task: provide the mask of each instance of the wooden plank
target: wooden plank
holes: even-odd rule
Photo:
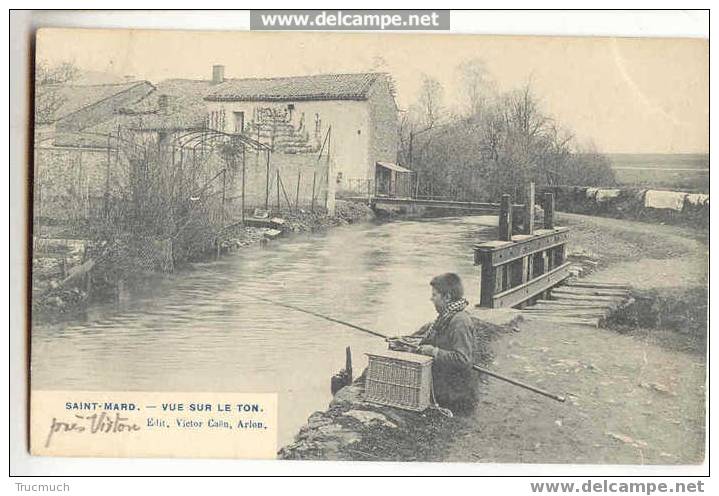
[[[551,231],[539,230],[535,231],[535,235],[527,238],[519,238],[515,241],[513,237],[513,242],[501,241],[489,242],[475,245],[475,264],[478,259],[490,261],[493,265],[500,265],[559,245],[566,244],[569,240],[570,230],[566,227],[560,227]],[[487,257],[482,256],[486,253],[488,253]]]
[[[554,197],[553,193],[544,193],[544,203],[543,207],[544,211],[544,229],[553,229],[554,225],[554,210],[555,204]]]
[[[551,263],[551,259],[549,256],[548,250],[543,250],[540,254],[542,262],[542,271],[546,273],[550,271],[554,268]],[[542,293],[544,297],[548,297],[550,293],[546,291]],[[570,274],[573,274],[573,271],[570,270]],[[573,269],[573,267],[570,268]]]
[[[574,301],[597,302],[611,302],[622,303],[628,300],[627,299],[615,297],[605,296],[574,295],[572,294],[560,294],[553,297],[559,301]]]
[[[554,248],[554,252],[553,254],[555,257],[554,263],[558,265],[563,264],[566,260],[566,245],[564,244],[558,246]]]
[[[599,319],[589,319],[569,318],[553,317],[537,316],[533,316],[526,319],[535,321],[553,323],[557,324],[578,325],[585,325],[593,327],[599,327]]]
[[[479,209],[491,210],[495,212],[499,212],[500,204],[496,203],[458,201],[448,200],[416,199],[408,198],[377,197],[375,200],[377,204],[408,205],[412,204],[417,205],[452,208]],[[346,198],[349,200],[358,201],[366,201],[366,197],[357,197],[354,196]]]
[[[576,286],[571,286],[563,285],[561,289],[565,291],[569,291],[574,292],[578,294],[603,294],[612,295],[625,294],[629,294],[629,290],[618,288],[592,288]]]
[[[626,295],[598,294],[575,292],[554,288],[552,298],[546,298],[549,300],[553,300],[565,297],[569,297],[588,300],[594,300],[601,301],[609,299],[610,300],[624,300],[630,298]]]
[[[518,270],[521,270],[521,274],[519,274],[519,284],[523,285],[527,283],[531,278],[528,279],[529,265],[530,256],[521,258],[521,265]],[[526,302],[519,303],[519,308],[524,308]]]
[[[561,308],[565,307],[572,308],[611,308],[611,306],[606,303],[583,303],[579,301],[570,301],[550,300],[552,301],[544,300],[540,300],[540,301],[531,306],[526,308],[528,309],[536,307],[545,308]]]
[[[611,307],[605,305],[597,306],[591,306],[553,305],[534,305],[525,308],[524,311],[531,312],[531,311],[542,312],[573,312],[577,311],[586,312],[604,312],[611,311]]]
[[[611,305],[604,303],[584,303],[580,301],[575,301],[567,302],[569,301],[551,300],[540,300],[533,306],[527,308],[529,309],[535,307],[544,307],[548,308],[565,307],[588,308],[611,308]]]
[[[509,287],[509,279],[508,275],[510,267],[508,265],[504,265],[496,268],[497,273],[493,295],[499,294]]]
[[[599,285],[591,283],[584,283],[576,279],[566,281],[565,286],[574,288],[583,289],[595,290],[618,291],[630,291],[629,287],[620,285],[612,286]]]
[[[615,283],[600,283],[588,281],[570,280],[565,283],[566,286],[576,287],[595,288],[600,289],[604,288],[609,289],[621,289],[630,290],[629,286],[621,284]]]
[[[512,207],[510,195],[504,194],[501,199],[499,218],[499,240],[506,241],[512,241]]]
[[[534,182],[530,182],[526,187],[525,196],[525,203],[522,229],[522,233],[530,235],[534,233],[534,215],[535,193],[535,186]]]
[[[563,314],[541,313],[522,312],[522,316],[528,318],[555,319],[559,320],[564,319],[572,319],[601,320],[606,319],[606,315],[602,314]]]
[[[607,313],[604,311],[568,310],[528,310],[525,309],[521,315],[530,315],[563,316],[588,317],[586,318],[597,317],[606,317]]]
[[[497,268],[488,263],[487,263],[481,265],[480,297],[480,306],[485,307],[491,307],[492,303],[492,299],[495,293],[497,274]]]
[[[571,275],[569,271],[571,263],[567,263],[551,271],[547,272],[524,284],[507,290],[493,296],[492,308],[507,308],[512,307],[554,286]]]
[[[603,296],[628,296],[629,293],[627,291],[617,290],[602,290],[587,288],[569,288],[562,286],[554,289],[555,294],[571,294],[580,295]]]

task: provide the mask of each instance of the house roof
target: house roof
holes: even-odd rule
[[[387,162],[381,162],[379,161],[375,164],[385,168],[394,171],[402,173],[411,173],[414,172],[401,166],[393,163]]]
[[[383,73],[358,73],[356,74],[325,74],[306,76],[240,79],[230,79],[218,85],[204,98],[209,101],[290,101],[313,100],[367,100],[370,89],[377,79],[382,77]]]
[[[147,81],[135,81],[126,83],[114,84],[84,85],[72,85],[62,84],[37,86],[36,91],[36,108],[49,108],[52,110],[42,113],[40,124],[50,124],[70,115],[77,111],[100,102],[139,85],[147,85],[151,87]],[[108,110],[108,115],[112,115],[112,110]]]
[[[132,126],[138,128],[152,130],[193,129],[203,127],[206,114],[204,98],[211,86],[211,81],[203,80],[171,79],[156,84],[156,90],[134,104],[128,105],[120,109],[120,113],[126,116],[131,116]],[[160,98],[164,94],[167,99],[167,107],[163,110],[160,105]]]

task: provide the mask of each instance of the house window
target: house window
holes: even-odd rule
[[[234,118],[234,133],[242,133],[244,128],[244,112],[233,112]]]

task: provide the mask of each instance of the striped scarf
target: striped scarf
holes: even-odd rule
[[[469,304],[466,299],[459,299],[449,303],[442,308],[436,320],[432,324],[423,338],[420,344],[425,344],[431,340],[438,333],[444,330],[455,314],[465,309]]]

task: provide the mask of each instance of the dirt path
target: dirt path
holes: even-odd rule
[[[704,455],[706,354],[699,350],[680,351],[682,347],[666,345],[686,337],[660,328],[625,335],[610,329],[598,329],[587,326],[523,322],[518,333],[502,337],[496,344],[493,369],[568,397],[567,402],[562,404],[491,379],[485,384],[483,398],[476,415],[462,420],[445,457],[446,461],[550,463],[666,464],[702,463]],[[560,224],[573,226],[573,248],[593,253],[600,261],[599,269],[591,279],[627,283],[640,290],[667,291],[689,291],[706,286],[708,249],[700,233],[676,227],[565,214],[559,217]]]

